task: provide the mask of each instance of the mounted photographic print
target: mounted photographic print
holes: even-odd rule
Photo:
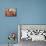
[[[16,16],[16,7],[15,9],[13,8],[6,8],[5,11],[5,16],[11,16],[9,17],[13,16]]]

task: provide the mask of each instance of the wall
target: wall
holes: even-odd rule
[[[7,35],[8,37],[9,32],[16,32],[17,33],[18,32],[17,27],[18,24],[46,24],[46,0],[3,0],[1,1],[0,2],[0,44],[7,44],[8,42]],[[4,8],[5,8],[9,7],[17,8],[17,16],[15,17],[5,17],[4,14],[4,10],[3,12]],[[16,41],[17,43],[17,40]]]

